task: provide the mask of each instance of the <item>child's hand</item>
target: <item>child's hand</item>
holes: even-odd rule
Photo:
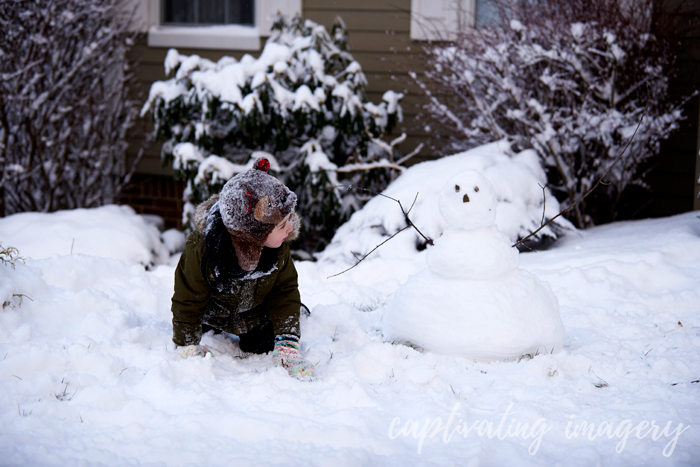
[[[302,357],[299,351],[299,346],[298,339],[293,336],[277,336],[275,339],[275,346],[272,354],[274,366],[278,367],[280,366],[286,369],[290,375],[298,379],[308,379],[313,376],[314,370],[313,365]]]
[[[183,347],[177,347],[176,352],[180,357],[184,359],[195,356],[206,357],[207,354],[213,356],[211,350],[204,346],[198,345],[191,345]]]

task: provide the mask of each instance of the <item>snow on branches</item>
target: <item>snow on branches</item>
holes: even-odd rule
[[[363,185],[379,191],[386,186],[391,170],[380,165],[369,171],[386,154],[376,143],[401,120],[400,93],[386,92],[380,104],[365,101],[364,87],[367,83],[361,67],[348,50],[347,32],[341,19],[336,19],[329,33],[324,26],[295,16],[288,24],[281,17],[275,22],[271,36],[257,59],[247,54],[239,60],[226,56],[215,63],[195,55],[184,56],[171,49],[164,61],[169,80],[154,83],[141,114],[152,113],[157,138],[164,142],[162,155],[165,161],[173,164],[175,176],[187,180],[186,205],[183,223],[191,225],[192,206],[220,190],[228,177],[245,169],[257,150],[274,155],[277,175],[298,195],[299,210],[305,221],[307,243],[324,244],[335,229],[361,202],[353,192],[335,190],[339,176],[353,185]]]
[[[127,181],[125,163],[127,144],[126,135],[138,114],[138,103],[129,96],[130,71],[127,55],[134,34],[129,31],[131,2],[127,0],[88,0],[77,2],[71,0],[0,2],[0,142],[0,215],[24,211],[45,211],[97,206],[114,201]]]
[[[506,138],[517,148],[535,148],[548,173],[549,187],[567,206],[589,191],[622,152],[641,120],[641,126],[622,161],[607,172],[606,184],[570,210],[570,219],[579,227],[613,220],[622,194],[631,184],[645,186],[641,166],[659,151],[660,141],[677,128],[682,115],[679,106],[671,105],[667,96],[668,77],[673,57],[665,51],[663,42],[652,34],[650,15],[652,0],[642,0],[628,10],[615,1],[552,0],[545,2],[495,2],[501,19],[481,29],[462,31],[455,43],[428,45],[429,65],[424,77],[450,97],[443,100],[424,82],[413,74],[430,99],[428,113],[453,127],[462,147]]]

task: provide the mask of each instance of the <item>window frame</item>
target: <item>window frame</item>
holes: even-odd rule
[[[477,0],[411,0],[411,10],[410,39],[415,40],[454,40],[459,29],[466,27],[475,27],[476,21]]]
[[[220,23],[208,23],[197,21],[191,23],[183,22],[165,22],[166,14],[165,1],[161,0],[160,5],[160,24],[170,26],[219,26],[236,24],[238,25],[249,26],[252,24],[236,23],[228,23],[224,22]],[[187,0],[194,4],[194,14],[196,18],[199,14],[198,9],[199,2],[204,0]],[[253,25],[255,21],[255,0],[252,1],[253,15]],[[224,7],[226,13],[230,14],[228,2],[225,2]]]
[[[203,25],[199,24],[185,25],[173,25],[163,24],[164,12],[164,0],[143,0],[148,2],[148,35],[147,42],[149,47],[168,47],[194,49],[236,50],[253,51],[261,51],[262,37],[269,37],[274,15],[278,12],[289,18],[302,13],[302,0],[255,0],[254,7],[254,25],[231,24],[225,25]]]

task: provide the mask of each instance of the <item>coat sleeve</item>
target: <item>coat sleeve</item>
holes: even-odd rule
[[[201,259],[204,252],[204,243],[202,234],[196,230],[188,237],[185,250],[180,257],[174,276],[174,291],[171,308],[173,316],[173,341],[177,346],[199,345],[202,335],[202,324],[205,307],[209,299],[210,289],[208,284],[201,275],[200,268]]]
[[[292,260],[288,245],[285,243],[278,262],[279,271],[274,286],[265,299],[268,305],[270,319],[273,325],[275,335],[289,334],[299,337],[300,333],[299,321],[301,302],[298,287],[298,275]]]

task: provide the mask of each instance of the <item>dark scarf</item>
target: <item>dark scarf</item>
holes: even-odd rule
[[[217,201],[208,212],[203,235],[204,235],[205,251],[201,260],[200,269],[203,278],[220,292],[230,291],[235,281],[239,281],[258,273],[269,273],[278,263],[280,248],[263,248],[262,254],[256,268],[250,272],[241,268],[232,243],[230,234],[224,225]]]

